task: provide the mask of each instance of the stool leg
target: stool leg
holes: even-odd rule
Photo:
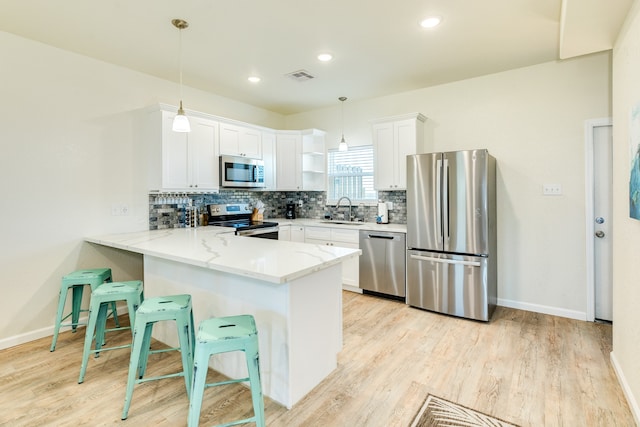
[[[135,383],[136,383],[136,374],[139,367],[141,354],[145,346],[144,342],[145,340],[146,331],[149,325],[144,324],[144,326],[141,321],[132,326],[133,336],[133,342],[130,359],[124,406],[121,418],[124,421],[128,416],[128,411],[130,406]]]
[[[72,288],[72,329],[75,334],[81,310],[81,306],[83,293],[84,285],[74,285]]]
[[[115,323],[115,325],[118,329],[120,326],[119,321],[117,313],[116,302],[114,301],[112,302],[111,303],[111,312],[113,316]]]
[[[98,312],[96,323],[96,327],[95,348],[96,352],[95,354],[95,358],[99,358],[99,351],[105,343],[105,333],[106,327],[107,311],[109,303],[101,303]]]
[[[183,326],[182,328],[178,327],[178,332],[183,369],[186,389],[188,397],[190,398],[193,372],[193,349],[190,340],[191,329],[193,329],[188,323],[184,323],[188,319],[181,319]]]
[[[193,378],[188,415],[188,427],[198,427],[203,396],[207,376],[209,356],[207,349],[199,349],[196,344],[194,365],[193,366]]]
[[[89,356],[91,349],[91,344],[93,340],[93,336],[96,328],[97,319],[101,304],[97,301],[92,298],[90,306],[89,315],[89,319],[85,335],[85,339],[83,353],[82,363],[78,383],[83,383],[87,367]]]
[[[257,427],[265,427],[264,406],[259,369],[259,355],[257,343],[252,342],[247,347],[245,353],[247,365],[250,380],[250,384],[254,413],[254,415]]]
[[[146,371],[146,370],[150,348],[151,337],[153,328],[154,322],[145,322],[144,335],[142,338],[142,346],[140,352],[140,356],[137,368],[138,368],[138,378],[142,379]]]
[[[60,326],[62,319],[64,311],[64,307],[66,302],[67,288],[61,287],[59,294],[59,301],[54,327],[54,332],[51,346],[50,350],[52,353],[55,349],[59,332]]]
[[[111,303],[111,312],[113,316],[115,323],[115,325],[118,329],[120,326],[119,321],[117,313],[116,302],[114,301],[112,302]],[[112,277],[108,277],[105,279],[105,283],[111,283],[112,281]]]
[[[130,323],[131,330],[133,330],[135,323],[135,318],[136,312],[139,306],[142,302],[142,295],[140,295],[140,298],[136,301],[132,301],[131,299],[127,299],[127,303],[129,315]]]

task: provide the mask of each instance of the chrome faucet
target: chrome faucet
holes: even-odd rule
[[[349,197],[345,196],[341,196],[343,197],[339,198],[336,204],[336,208],[335,206],[336,211],[336,213],[338,209],[342,200],[345,199],[348,201],[349,205],[348,204],[349,210],[349,216],[344,219],[347,221],[352,221],[352,203]]]

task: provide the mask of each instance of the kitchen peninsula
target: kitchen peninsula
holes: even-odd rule
[[[207,318],[251,313],[255,317],[259,333],[261,375],[264,395],[290,408],[337,367],[337,355],[342,347],[342,312],[341,279],[342,261],[359,256],[360,250],[327,246],[235,236],[230,229],[221,227],[202,227],[144,231],[85,238],[88,242],[143,254],[145,297],[186,293],[192,295],[195,324]],[[235,379],[247,375],[244,357],[239,353],[228,353],[211,358],[211,368]],[[158,324],[154,328],[154,337],[167,345],[176,346],[174,326]]]

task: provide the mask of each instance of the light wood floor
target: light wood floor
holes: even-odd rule
[[[344,348],[340,355],[338,368],[290,411],[265,398],[267,426],[408,426],[428,393],[444,398],[523,426],[634,426],[634,421],[609,361],[611,346],[611,326],[584,322],[499,307],[489,324],[449,317],[411,308],[399,302],[344,292]],[[182,377],[136,385],[128,420],[120,421],[128,364],[128,349],[105,352],[97,359],[91,358],[84,384],[77,383],[81,359],[84,331],[61,333],[55,353],[49,353],[50,337],[0,351],[0,426],[71,426],[94,425],[148,426],[153,425],[186,426],[188,404]],[[247,389],[239,385],[206,390],[200,425],[208,425],[252,415],[251,400]],[[148,375],[180,369],[180,356],[174,352],[151,356]],[[118,331],[108,336],[109,344],[128,341],[130,332]]]

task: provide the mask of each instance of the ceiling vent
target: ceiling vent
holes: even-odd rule
[[[286,76],[296,81],[301,82],[307,81],[312,79],[315,78],[315,77],[304,70],[298,70],[285,75]]]

